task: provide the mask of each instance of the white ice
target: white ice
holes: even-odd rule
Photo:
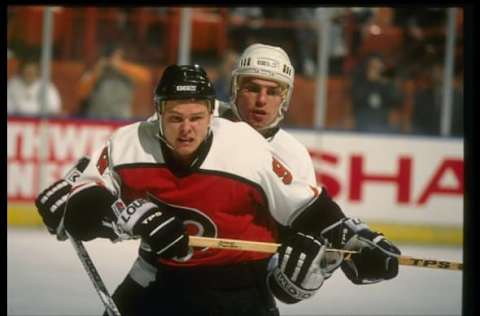
[[[103,307],[70,242],[59,242],[44,230],[20,229],[9,228],[7,239],[7,291],[8,315],[59,315],[102,315]],[[355,286],[339,271],[326,281],[320,291],[312,298],[298,304],[290,305],[279,304],[281,315],[437,315],[461,315],[462,297],[462,272],[417,267],[401,266],[398,277],[392,280],[370,285]],[[95,240],[84,244],[111,294],[127,273],[137,254],[138,241],[129,241],[113,244],[107,240]],[[425,247],[400,245],[403,254],[416,257],[462,261],[463,248],[441,247]]]

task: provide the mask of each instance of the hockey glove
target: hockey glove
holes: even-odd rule
[[[74,238],[84,241],[88,241],[97,238],[107,238],[114,242],[120,239],[119,230],[115,227],[116,217],[112,209],[112,204],[117,200],[116,196],[103,186],[98,185],[92,184],[82,186],[73,190],[68,199],[64,216],[63,221],[65,228]]]
[[[278,263],[274,264],[274,268],[268,275],[268,280],[270,288],[275,297],[287,304],[292,304],[311,297],[322,285],[325,279],[330,276],[327,268],[322,264],[326,247],[320,240],[308,235],[301,233],[296,233],[286,240],[280,247],[277,253],[272,259],[278,258]]]
[[[192,251],[188,244],[188,236],[181,220],[173,215],[161,210],[157,205],[147,200],[141,199],[137,199],[128,205],[121,213],[117,222],[118,226],[127,233],[133,236],[140,236],[146,245],[142,245],[143,250],[151,251],[161,258],[185,261],[191,257]]]
[[[355,284],[367,284],[374,283],[394,278],[398,273],[398,257],[401,253],[399,249],[383,236],[383,234],[372,231],[367,225],[358,219],[350,218],[345,218],[322,231],[322,236],[330,242],[332,247],[348,250],[359,251],[359,253],[351,255],[351,260],[344,260],[341,267],[347,277]]]
[[[35,202],[36,207],[44,223],[51,234],[57,234],[57,237],[61,240],[65,240],[66,236],[61,232],[63,227],[60,227],[61,220],[65,211],[66,202],[73,183],[86,168],[90,160],[88,157],[82,157],[71,170],[67,173],[66,177],[57,181],[41,192],[36,199]]]

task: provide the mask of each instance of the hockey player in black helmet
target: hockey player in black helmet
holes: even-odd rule
[[[215,102],[215,92],[211,82],[210,82],[204,69],[197,65],[190,66],[186,65],[183,66],[173,65],[166,69],[161,79],[158,83],[154,91],[154,100],[155,110],[158,117],[159,129],[159,137],[165,144],[173,149],[173,144],[165,138],[165,132],[162,123],[162,116],[165,112],[166,104],[168,100],[198,100],[206,103],[209,114],[213,113]]]
[[[288,303],[297,303],[313,296],[341,263],[326,256],[326,243],[331,242],[335,247],[372,252],[391,253],[388,261],[377,260],[385,271],[380,278],[387,279],[395,277],[398,271],[397,248],[356,220],[348,218],[323,189],[298,180],[289,171],[289,166],[277,159],[269,143],[244,122],[235,123],[213,116],[213,90],[204,70],[197,66],[172,66],[166,68],[155,92],[156,115],[147,120],[125,126],[114,132],[107,143],[93,153],[90,161],[67,195],[65,204],[55,203],[61,217],[60,224],[75,238],[86,241],[101,237],[117,240],[140,238],[139,256],[125,279],[114,292],[113,298],[123,316],[136,315],[278,315],[274,297]],[[191,248],[188,243],[189,235],[269,242],[277,241],[279,225],[286,226],[295,233],[285,240],[275,256],[265,253],[205,248]],[[51,216],[45,205],[51,205],[49,190],[56,188],[49,188],[39,196],[37,205],[42,216]],[[369,262],[353,259],[351,270],[355,275],[355,268]],[[51,232],[59,232],[58,227],[51,227]],[[111,227],[109,234],[105,227]]]

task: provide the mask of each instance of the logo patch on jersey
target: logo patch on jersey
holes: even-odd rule
[[[69,184],[73,184],[81,175],[81,172],[79,170],[75,169],[74,169],[70,171],[65,178],[65,179]]]
[[[280,178],[281,178],[283,183],[287,185],[292,183],[293,177],[290,171],[280,163],[277,159],[273,158],[272,159],[272,168],[275,174]]]
[[[113,204],[111,207],[117,217],[120,217],[120,215],[126,208],[127,207],[123,201],[119,199],[117,199]]]
[[[103,174],[105,170],[109,165],[108,153],[108,149],[107,146],[105,146],[97,162],[96,166],[100,174],[103,175]]]

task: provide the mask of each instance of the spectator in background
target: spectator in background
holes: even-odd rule
[[[431,66],[425,69],[423,75],[418,82],[414,97],[414,101],[412,113],[411,126],[411,132],[415,134],[430,135],[441,135],[441,122],[444,84],[443,80],[444,72],[444,66],[441,61],[437,61]],[[463,70],[458,70],[453,85],[451,120],[450,124],[450,135],[455,136],[463,136]]]
[[[146,26],[145,40],[140,42],[141,54],[142,58],[148,65],[156,64],[156,65],[160,64],[168,58],[167,43],[168,42],[167,35],[168,28],[166,22],[169,15],[169,10],[172,8],[163,7],[147,8],[143,7],[139,9],[147,11],[151,16],[152,21]]]
[[[395,9],[394,20],[394,25],[402,28],[404,36],[404,42],[409,44],[404,46],[397,63],[402,64],[401,70],[404,75],[409,77],[432,59],[434,55],[438,54],[444,50],[445,45],[444,40],[445,36],[444,31],[446,24],[447,17],[445,8],[400,7]]]
[[[363,33],[366,26],[372,18],[374,16],[375,8],[369,7],[354,7],[349,9],[350,14],[351,14],[350,18],[352,19],[353,27],[351,28],[352,34],[351,33],[350,53],[355,56],[359,55],[362,42]]]
[[[218,75],[217,79],[213,83],[215,88],[217,99],[224,102],[229,102],[230,98],[230,88],[231,78],[232,72],[236,64],[238,58],[238,54],[231,50],[225,52],[224,56]]]
[[[262,8],[258,7],[235,7],[229,9],[229,25],[228,36],[231,40],[229,45],[236,51],[243,51],[248,46],[257,41],[260,35],[262,25],[263,27],[264,14]]]
[[[356,131],[383,132],[396,132],[397,130],[391,122],[393,112],[401,104],[402,98],[400,93],[393,82],[384,76],[385,65],[382,56],[375,54],[367,56],[364,64],[353,77],[351,89],[353,121]]]
[[[341,75],[343,72],[344,63],[348,53],[348,49],[346,39],[346,24],[348,12],[346,8],[331,7],[333,8],[317,8],[317,14],[320,15],[326,13],[327,17],[330,21],[329,41],[328,45],[329,49],[328,56],[329,54],[329,75]]]
[[[41,114],[41,97],[42,81],[40,77],[39,64],[37,60],[32,58],[27,58],[20,61],[18,74],[14,75],[7,83],[7,110],[8,114],[19,114],[36,115]],[[46,105],[45,110],[47,114],[60,114],[62,110],[61,98],[57,89],[53,83],[49,82],[47,86]]]
[[[442,99],[442,71],[443,67],[438,62],[428,66],[424,66],[417,78],[412,111],[410,131],[415,134],[430,135],[440,135],[440,122]]]
[[[302,23],[311,23],[311,25],[300,26],[293,28],[294,43],[295,59],[296,69],[299,69],[301,73],[307,76],[314,76],[316,72],[316,61],[315,61],[317,42],[318,37],[314,24],[315,18],[316,20],[315,11],[311,8],[292,8],[290,9],[284,9],[289,13],[289,17],[292,21]]]
[[[80,80],[79,91],[82,102],[79,115],[94,118],[109,118],[128,119],[132,118],[132,114],[135,90],[142,84],[150,84],[151,78],[151,74],[147,69],[140,65],[135,64],[126,60],[124,56],[124,51],[122,47],[113,44],[108,44],[105,48],[101,58],[95,65],[92,70],[87,71]]]

